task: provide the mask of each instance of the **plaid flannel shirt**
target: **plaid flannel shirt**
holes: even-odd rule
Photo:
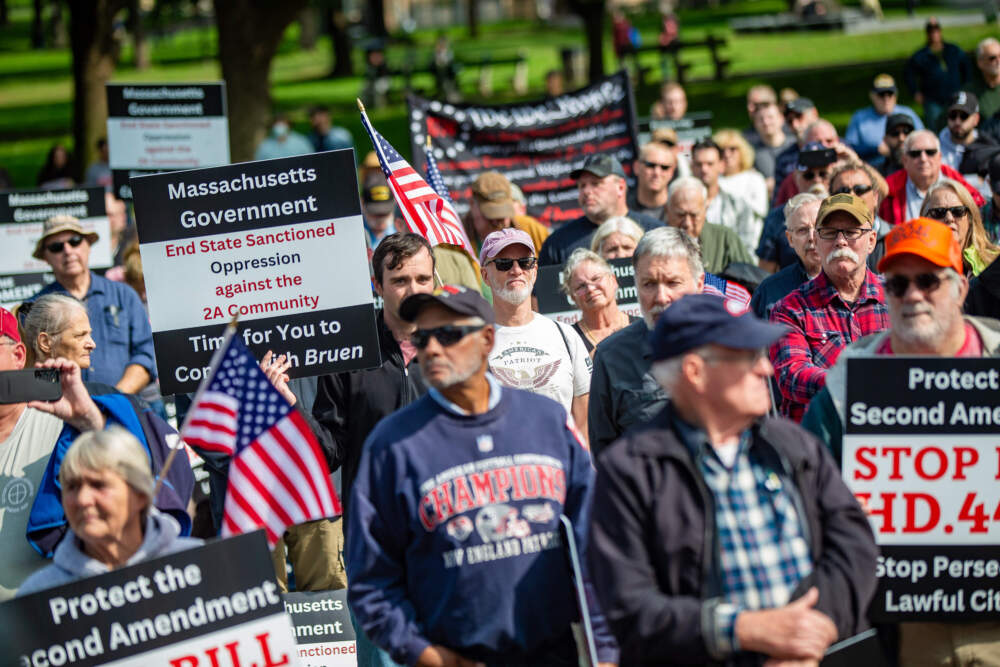
[[[868,269],[856,303],[848,304],[842,300],[834,286],[823,271],[813,279],[788,295],[775,306],[770,315],[770,320],[789,327],[790,331],[770,348],[770,355],[781,395],[780,414],[800,423],[810,401],[825,384],[826,371],[835,363],[842,349],[859,338],[890,328],[881,277]]]
[[[706,602],[703,620],[707,625],[706,642],[710,653],[720,660],[741,649],[735,636],[735,619],[741,611],[774,608],[787,604],[800,581],[812,572],[813,566],[806,528],[799,514],[800,498],[792,482],[783,476],[778,462],[765,460],[750,448],[750,430],[745,431],[739,441],[737,456],[731,468],[725,465],[708,441],[704,432],[676,418],[679,433],[694,456],[704,480],[713,496],[719,552],[721,597]]]

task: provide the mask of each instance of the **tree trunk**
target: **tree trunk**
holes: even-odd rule
[[[125,7],[127,0],[69,0],[70,16],[70,38],[74,87],[74,104],[73,123],[75,170],[77,177],[81,176],[85,167],[96,158],[96,140],[106,134],[107,107],[105,84],[113,74],[116,64],[117,45],[113,35],[113,21],[116,14]]]
[[[478,37],[479,7],[478,0],[467,0],[468,4],[467,9],[467,19],[469,34],[470,37],[474,38]]]
[[[215,0],[214,4],[218,31],[219,58],[227,91],[227,105],[230,123],[230,143],[232,162],[251,161],[257,144],[263,139],[272,110],[269,77],[271,63],[287,26],[295,19],[306,4],[306,0],[285,0],[273,3],[261,3],[254,0]]]
[[[7,0],[0,0],[0,26],[4,26],[8,25],[9,21],[9,17],[8,4]]]
[[[370,35],[374,37],[384,37],[388,35],[385,20],[385,6],[383,0],[368,0],[367,7],[367,22]]]
[[[39,49],[44,48],[45,44],[44,23],[44,16],[45,0],[33,0],[33,9],[31,29],[31,42],[32,48]]]
[[[594,83],[605,76],[603,53],[606,4],[604,0],[578,0],[571,3],[571,9],[583,19],[588,53],[588,74],[590,83]]]
[[[141,7],[141,0],[129,0],[129,31],[132,35],[134,52],[134,65],[136,69],[141,70],[149,69],[150,64],[150,55],[149,48],[144,29],[143,18]]]
[[[298,20],[300,29],[299,36],[299,45],[303,50],[310,51],[314,50],[319,36],[320,31],[319,20],[320,22],[319,11],[316,7],[308,6],[299,13]]]
[[[353,76],[354,72],[352,57],[352,41],[347,29],[347,18],[343,10],[343,0],[333,0],[330,7],[325,10],[325,19],[324,23],[331,40],[333,60],[330,78],[348,77]]]

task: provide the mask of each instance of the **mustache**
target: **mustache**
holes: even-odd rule
[[[825,261],[829,263],[842,258],[850,259],[856,263],[860,263],[860,257],[852,249],[844,247],[836,249],[828,254]]]
[[[924,314],[933,315],[934,312],[932,307],[928,304],[924,303],[920,303],[916,304],[901,304],[899,311],[902,316],[907,317],[915,316]]]

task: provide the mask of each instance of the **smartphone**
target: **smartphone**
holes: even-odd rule
[[[830,165],[837,161],[836,152],[834,148],[823,148],[825,149],[802,151],[799,154],[799,164],[808,168],[818,168]]]
[[[62,392],[59,369],[25,369],[10,371],[0,371],[0,404],[20,403],[35,400],[52,402],[61,398]]]

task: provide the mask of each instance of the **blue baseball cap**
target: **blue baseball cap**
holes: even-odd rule
[[[671,359],[703,345],[714,344],[736,349],[757,349],[769,346],[787,333],[788,329],[784,326],[761,321],[748,311],[737,315],[738,307],[715,295],[707,294],[690,294],[676,301],[660,315],[656,326],[649,337],[653,361]]]

